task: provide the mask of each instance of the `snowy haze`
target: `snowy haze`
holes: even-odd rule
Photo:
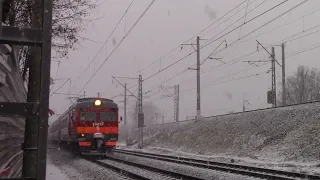
[[[78,94],[82,88],[98,68],[102,68],[84,89],[87,96],[96,96],[99,91],[102,97],[110,98],[123,92],[123,87],[112,80],[111,75],[115,76],[138,77],[137,71],[155,61],[196,34],[242,2],[242,0],[157,0],[116,51],[102,67],[102,65],[106,58],[118,44],[152,0],[136,0],[112,37],[91,65],[80,78],[76,79],[84,70],[103,44],[130,3],[130,0],[100,0],[98,4],[103,3],[94,12],[90,18],[95,20],[87,23],[87,30],[79,35],[94,41],[85,40],[79,45],[77,50],[70,52],[68,59],[62,59],[59,67],[57,62],[52,62],[51,75],[52,79],[63,78],[71,78],[71,84],[67,83],[57,92]],[[291,39],[317,31],[320,27],[317,28],[320,11],[307,16],[276,30],[260,36],[256,36],[297,19],[320,8],[320,1],[310,0],[296,9],[249,35],[246,35],[254,30],[302,1],[298,0],[291,0],[256,19],[201,50],[201,60],[207,57],[225,38],[229,46],[226,50],[224,42],[212,57],[221,57],[226,64],[213,60],[207,60],[201,67],[202,74],[201,81],[201,107],[202,115],[206,116],[242,110],[242,101],[247,100],[251,103],[245,107],[249,109],[265,108],[269,106],[266,102],[267,91],[271,88],[271,74],[266,73],[270,68],[271,64],[257,63],[261,67],[252,66],[242,61],[255,60],[267,60],[270,56],[259,46],[259,52],[236,61],[231,61],[236,58],[255,51],[257,47],[256,40],[267,46],[275,42],[279,42],[300,32],[305,32]],[[161,99],[162,92],[158,93],[158,86],[164,81],[176,75],[196,63],[196,55],[195,53],[159,74],[143,82],[143,92],[154,90],[146,95],[156,94],[143,101],[153,101],[165,114],[165,122],[173,121],[173,101],[170,97]],[[188,116],[196,115],[196,89],[184,92],[186,90],[196,87],[196,80],[191,78],[197,75],[195,71],[189,70],[162,85],[169,86],[180,84],[180,120],[184,120]],[[245,2],[227,17],[219,21],[199,36],[204,39],[211,39],[229,26],[221,35],[244,23],[243,17],[238,23],[232,24],[245,14],[247,2]],[[311,67],[319,67],[317,49],[313,49],[287,58],[286,69],[287,75],[291,75],[299,64]],[[184,46],[182,50],[179,49],[156,63],[140,73],[144,79],[193,51],[192,46]],[[318,40],[319,32],[314,34],[286,43],[286,55],[297,52],[301,52],[319,44]],[[247,21],[282,2],[278,0],[249,0]],[[50,99],[50,108],[61,114],[69,106],[70,102],[65,95],[53,95]],[[281,75],[281,69],[277,64],[276,68],[277,84],[277,91],[280,91]],[[128,83],[128,88],[136,84],[138,80],[131,80],[119,79],[124,83]],[[281,47],[275,47],[277,59],[281,62]],[[52,88],[52,92],[65,82],[60,80]],[[134,98],[130,97],[128,110],[134,107]],[[123,108],[122,97],[113,98]],[[241,9],[241,11],[224,23],[218,26],[223,21]],[[260,74],[249,78],[238,79],[255,74]],[[204,45],[209,42],[203,39],[200,45]],[[136,93],[136,86],[129,91]],[[241,36],[246,36],[241,41],[237,41]],[[207,85],[218,82],[225,82],[215,85]],[[187,43],[195,43],[195,38]],[[54,115],[50,120],[57,119]],[[168,90],[173,92],[173,88]]]

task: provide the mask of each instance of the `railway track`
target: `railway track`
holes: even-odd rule
[[[89,161],[105,168],[110,169],[122,175],[131,179],[147,180],[152,179],[160,179],[158,180],[167,179],[186,179],[203,180],[203,179],[196,177],[184,174],[153,167],[138,163],[128,161],[120,159],[108,155],[104,158],[88,157],[82,157],[85,159]]]
[[[145,153],[127,150],[114,149],[114,152],[124,154],[136,156],[141,157],[154,159],[181,164],[187,165],[200,168],[204,168],[209,169],[221,171],[237,174],[254,177],[268,179],[286,180],[301,179],[319,180],[320,176],[303,174],[301,173],[283,171],[271,169],[268,169],[257,167],[248,166],[235,164],[210,161],[203,160],[190,158],[156,154],[150,153]]]
[[[180,179],[188,179],[203,180],[203,179],[187,175],[181,173],[173,172],[149,166],[120,159],[116,158],[111,155],[107,154],[104,156],[90,155],[92,156],[80,155],[76,149],[62,146],[63,150],[64,150],[82,159],[86,160],[99,166],[113,171],[119,175],[119,179],[129,179],[148,180],[153,179],[166,180],[173,179],[171,180]],[[52,147],[48,149],[56,149]]]

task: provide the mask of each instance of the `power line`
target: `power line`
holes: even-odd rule
[[[165,83],[170,81],[178,76],[182,75],[183,74],[189,70],[187,69],[184,70],[180,72],[174,76],[162,82],[153,88],[148,91],[151,91],[155,89],[155,88],[159,86],[164,84]]]
[[[151,78],[165,70],[180,62],[181,61],[190,56],[197,51],[194,51],[192,52],[187,55],[183,57],[171,64],[162,69],[148,77],[143,80],[145,81]]]
[[[281,40],[275,43],[272,44],[274,45],[275,44],[282,43],[286,42],[286,43],[297,40],[297,39],[301,39],[301,38],[309,36],[318,32],[320,32],[320,30],[318,30],[314,32],[298,37],[287,41],[286,40],[296,36],[300,34],[305,33],[308,31],[320,26],[320,25],[317,25],[315,26],[305,30],[302,32],[297,33],[287,38]],[[244,55],[240,57],[238,57],[226,63],[229,63],[235,60],[238,61],[239,61],[244,58],[254,54],[258,51],[253,51],[255,52],[252,52],[248,54]],[[211,69],[207,70],[209,71],[203,72],[201,73],[204,74],[220,67],[224,65],[224,64],[221,65],[215,68]],[[181,84],[189,81],[190,80],[195,78],[196,76],[193,77],[187,80],[180,83]],[[179,72],[178,74],[174,76],[175,77],[168,79],[170,80],[174,78],[179,75],[181,74]],[[271,45],[267,46],[269,47],[273,45]]]
[[[113,83],[111,83],[103,92],[102,94],[105,94],[106,93],[108,89],[112,87]]]
[[[129,30],[121,40],[119,43],[109,55],[102,64],[86,83],[81,89],[78,94],[80,94],[82,90],[86,87],[99,71],[103,66],[109,59],[122,43],[125,39],[130,33],[142,18],[151,7],[154,4],[155,0],[152,0],[152,1],[140,16],[137,20],[132,26]]]
[[[235,7],[231,10],[229,11],[221,17],[209,25],[205,28],[201,30],[201,31],[194,35],[190,38],[187,40],[183,42],[186,43],[194,38],[198,35],[200,34],[219,21],[225,17],[239,7],[247,1],[248,0],[244,0],[244,1]],[[135,73],[132,75],[134,75],[148,68],[157,62],[168,56],[170,54],[179,49],[180,49],[181,45],[178,46],[170,51],[166,54],[150,64],[139,70]],[[227,21],[229,19],[228,17]]]
[[[235,30],[252,21],[258,18],[272,10],[288,1],[289,0],[285,0],[287,1],[284,1],[258,15],[253,18],[242,24],[230,31],[216,39],[202,47],[201,48],[201,49],[206,47],[210,44],[221,38],[226,35],[231,33]],[[282,16],[295,9],[308,1],[309,0],[306,0],[294,6],[285,12],[276,17],[259,27],[242,37],[242,38],[247,36],[251,34],[269,24]],[[152,77],[169,68],[170,67],[186,58],[195,52],[195,51],[182,58],[170,65],[156,73],[148,77],[146,80]],[[250,53],[234,59],[226,63],[230,63],[234,61],[240,60],[245,57],[249,56],[256,53],[256,51]],[[239,39],[229,45],[227,46],[229,47],[233,45],[237,42],[241,40]],[[175,77],[181,74],[179,72]],[[223,51],[221,50],[216,53]],[[219,67],[223,66],[224,65],[220,65]],[[212,38],[212,39],[216,37],[216,36]],[[236,63],[233,63],[230,65],[234,64]],[[134,87],[137,85],[133,86]],[[224,48],[223,50],[225,50]],[[214,69],[216,69],[215,67]]]
[[[310,13],[304,15],[296,19],[284,24],[278,26],[270,30],[259,34],[255,36],[245,40],[242,40],[240,43],[246,42],[253,39],[269,33],[274,31],[282,27],[286,26],[295,22],[310,15],[315,13],[319,11],[320,9],[318,9]]]
[[[289,37],[284,39],[282,42],[285,43],[291,42],[297,40],[308,36],[319,32],[320,30],[314,31],[316,32],[309,33],[299,37],[289,40],[286,40],[292,38],[300,34],[306,33],[308,31],[313,29],[317,27],[320,27],[320,25],[317,25],[313,27],[303,31],[304,32],[300,32],[293,35]],[[274,43],[277,44],[279,43]]]
[[[268,24],[269,24],[279,18],[285,14],[286,14],[296,8],[300,6],[304,3],[308,1],[309,0],[305,0],[305,1],[291,8],[285,12],[276,17],[264,24],[242,37],[242,38],[247,36],[262,28]],[[255,51],[253,52],[252,52],[241,57],[240,58],[246,57],[256,53],[256,51]],[[233,45],[239,41],[241,39],[239,39],[230,44],[227,46],[229,47]],[[238,58],[232,60],[228,62],[227,63],[227,64],[231,62],[235,61],[235,62],[238,61]],[[216,54],[226,49],[221,49],[223,50],[220,50],[213,54]],[[286,38],[286,39],[279,41],[282,42],[280,41],[284,42],[283,41],[290,38]],[[293,37],[297,35],[302,33],[298,33],[295,35],[293,35]],[[213,69],[216,69],[224,65],[220,65],[219,67]],[[313,28],[307,29],[309,30],[314,28],[316,27],[311,27]],[[310,32],[309,36],[311,34]],[[277,43],[279,43],[278,41]],[[274,44],[276,44],[275,42]],[[270,47],[269,45],[268,47]],[[236,63],[232,63],[234,64]]]
[[[217,38],[216,38],[219,34],[215,36],[212,39],[211,37],[211,42],[210,42],[203,46],[204,47],[205,47],[220,39],[225,36],[229,34],[238,29],[244,25],[251,22],[256,19],[264,15],[278,7],[287,2],[289,1],[287,0],[285,0],[269,9],[258,15],[254,17],[240,25],[224,34]],[[305,0],[305,2],[307,1],[309,0]],[[268,24],[270,23],[266,23],[266,25]]]
[[[244,79],[252,77],[261,75],[261,73],[257,73],[255,74],[254,74],[242,77],[235,79],[228,80],[226,81],[218,82],[213,84],[209,84],[203,87],[205,88],[211,86],[218,85],[216,84],[221,84],[233,81]],[[192,89],[188,89],[181,92],[182,93],[184,93],[195,89],[197,88],[190,88]]]
[[[188,79],[184,81],[179,83],[179,84],[183,84],[188,82],[195,78],[195,76],[193,76],[193,77]],[[245,68],[246,71],[248,67],[253,67],[251,65],[247,65]],[[201,73],[204,74],[207,72],[210,72],[208,71]],[[241,70],[242,70],[242,69],[241,68]],[[237,70],[236,69],[236,71],[237,71]]]
[[[215,36],[216,37],[220,34],[222,33],[231,27],[235,24],[237,23],[245,17],[248,15],[246,14],[249,14],[260,6],[267,1],[265,0],[263,1],[257,6],[244,15],[239,18],[230,25],[224,29]],[[244,22],[243,24],[244,24],[248,22]],[[213,38],[215,37],[211,38],[211,41]],[[240,28],[243,26],[239,27]],[[209,32],[211,32],[210,30]]]
[[[283,4],[289,0],[286,0],[282,2],[271,8],[256,16],[242,24],[231,30],[224,34],[218,38],[217,38],[209,43],[201,47],[201,49],[206,47],[210,44],[231,33],[237,29],[249,23],[267,13]],[[165,70],[171,67],[181,61],[188,57],[194,53],[196,52],[194,51],[191,53],[190,53],[182,58],[181,58],[173,63],[162,69],[160,71],[153,74],[145,79],[144,80],[144,81],[149,79],[160,73]],[[307,2],[309,0],[306,0],[303,2]],[[212,39],[215,38],[214,36]]]
[[[244,1],[235,7],[231,10],[229,11],[217,20],[212,23],[198,33],[193,36],[184,42],[186,43],[195,37],[203,32],[216,23],[220,20],[222,19],[239,7],[247,1],[248,0],[244,0]],[[142,71],[151,66],[157,62],[161,60],[165,57],[177,50],[180,49],[181,46],[180,45],[173,49],[169,52],[152,63],[141,69],[135,73],[133,74],[136,74]],[[241,10],[234,14],[224,21],[214,28],[220,27],[219,26],[231,18],[235,15],[242,11],[245,8],[241,9]],[[192,52],[192,53],[178,60],[178,62],[179,62],[186,58],[195,52]],[[127,89],[130,89],[138,85],[138,84],[135,85]],[[158,73],[164,70],[164,69],[163,69],[158,72]],[[256,1],[256,0],[250,3],[250,4]],[[166,69],[170,67],[166,67],[165,69]],[[257,7],[253,8],[256,9]],[[213,30],[212,28],[211,32]],[[206,34],[209,32],[205,33]],[[152,77],[147,77],[150,78]]]
[[[75,80],[75,81],[79,79],[86,71],[93,62],[97,57],[98,55],[104,47],[106,45],[113,34],[118,27],[122,20],[125,16],[130,8],[134,2],[136,0],[132,0],[131,2],[124,13],[121,17],[120,19],[108,37],[99,50],[95,55],[93,59],[90,62],[85,69]]]
[[[304,50],[293,53],[285,57],[287,58],[298,55],[299,54],[309,51],[319,48],[320,48],[320,44],[317,44],[319,45],[306,49],[304,49]]]
[[[286,41],[286,40],[296,36],[302,33],[304,33],[310,30],[320,26],[320,25],[316,25],[316,26],[310,28],[304,31],[305,32],[300,32],[293,35],[287,38],[281,40],[275,43],[273,43],[273,45],[284,42],[289,42],[308,36],[314,34],[318,32],[320,32],[320,30],[318,30],[314,32],[298,37],[297,38]],[[237,62],[244,58],[252,55],[258,52],[256,51],[252,51],[254,52],[251,52],[242,56],[234,58],[234,59],[226,63],[234,62]],[[217,67],[209,69],[208,71],[202,72],[202,74],[204,74],[225,65],[226,64],[222,64]],[[173,79],[179,75],[180,75],[186,70],[183,70],[183,71],[179,73],[171,78],[162,83],[160,84],[162,84],[168,81]],[[185,83],[195,78],[196,76],[193,77],[180,83],[181,84]],[[272,45],[267,46],[269,47],[272,46]],[[231,64],[227,65],[229,66],[233,64]],[[234,64],[236,63],[232,63]]]
[[[69,81],[70,81],[71,84],[71,82],[70,79],[67,79],[64,83],[57,88],[54,92],[50,94],[50,97],[54,94],[60,89]]]
[[[287,59],[289,59],[289,57],[292,57],[297,55],[303,53],[319,48],[320,48],[320,44],[318,43],[317,45],[306,49],[304,49],[301,51],[290,54],[284,57]],[[225,81],[216,83],[210,85],[210,84],[205,85],[204,87],[209,87],[207,86],[215,85],[228,82],[236,80],[243,79],[247,77],[251,77],[255,75],[250,75],[248,76],[247,76],[235,79]],[[224,79],[233,75],[238,74],[242,72],[246,72],[250,69],[244,69],[244,70],[231,75],[226,76],[221,78],[219,78],[219,80]],[[193,88],[189,89],[181,92],[185,92],[189,91],[194,90],[197,88]],[[269,63],[265,63],[265,64],[259,66],[259,67],[267,64]],[[213,82],[219,81],[217,80]]]
[[[188,69],[187,69],[183,70],[183,71],[168,79],[161,83],[161,84],[165,84],[164,83],[169,81],[182,74],[186,72]],[[219,48],[221,44],[223,44],[223,42],[219,44],[214,50],[208,57],[204,59],[203,64],[211,55],[212,54]]]
[[[235,75],[245,72],[248,72],[249,70],[263,66],[267,64],[269,64],[269,62],[267,63],[265,63],[259,66],[251,66],[249,65],[244,68],[236,70],[232,73],[228,75],[220,77],[219,79],[215,79],[217,80],[210,82],[212,83],[222,80]],[[182,83],[178,83],[180,84],[184,83],[183,81]],[[196,88],[191,88],[194,89]],[[153,93],[156,94],[158,93]],[[152,96],[151,94],[150,96]]]

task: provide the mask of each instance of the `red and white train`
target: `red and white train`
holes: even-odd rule
[[[101,153],[105,153],[106,151],[116,147],[116,143],[118,139],[118,134],[119,112],[118,105],[109,99],[101,98],[81,98],[71,105],[49,128],[49,140],[56,142],[65,144],[79,148],[81,154],[85,154],[95,152]],[[122,120],[122,117],[119,119]]]

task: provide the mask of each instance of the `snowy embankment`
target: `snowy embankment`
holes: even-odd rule
[[[8,173],[6,173],[5,177],[17,177],[21,174],[22,158],[23,154],[21,150],[21,143],[23,142],[24,132],[24,119],[20,118],[14,118],[0,117],[0,174],[4,170],[9,169]],[[26,91],[23,84],[22,78],[20,74],[19,65],[16,59],[18,52],[16,47],[13,52],[10,46],[4,45],[0,45],[0,102],[26,102]],[[8,53],[13,53],[15,54],[8,55]]]
[[[212,159],[218,160],[229,161],[232,159],[239,163],[244,162],[256,164],[267,162],[268,165],[277,164],[280,166],[298,166],[304,163],[303,167],[316,168],[320,165],[320,103],[309,104],[256,111],[211,117],[206,118],[202,121],[197,122],[191,121],[153,126],[144,128],[144,144],[146,148],[156,147],[163,150],[177,152],[181,152],[202,155],[211,156]],[[136,128],[130,134],[131,141],[136,141],[138,136],[138,132]]]

